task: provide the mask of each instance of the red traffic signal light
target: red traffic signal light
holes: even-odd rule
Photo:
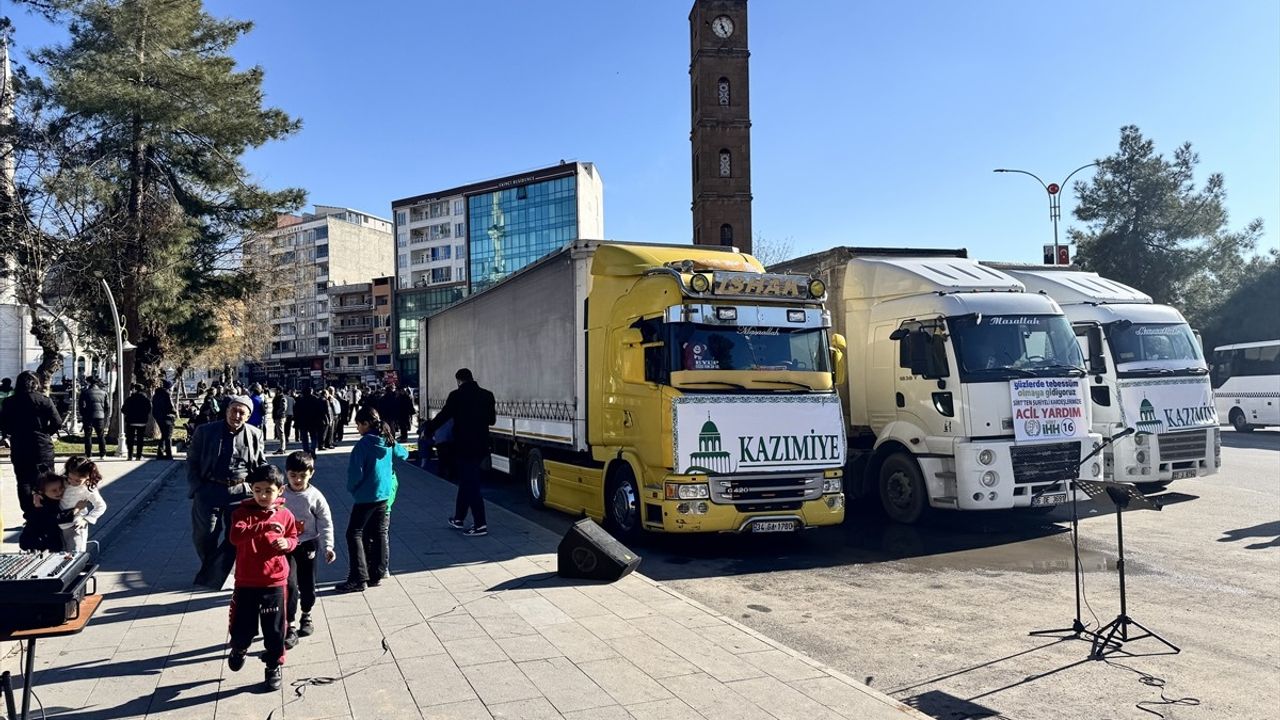
[[[1051,183],[1047,186],[1047,190],[1050,195],[1055,195],[1060,191],[1060,187],[1057,183]]]

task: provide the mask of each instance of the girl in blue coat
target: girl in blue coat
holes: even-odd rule
[[[366,587],[377,586],[387,573],[387,556],[389,517],[389,501],[393,496],[395,480],[393,466],[395,459],[407,459],[407,450],[396,442],[395,435],[373,407],[365,407],[358,412],[355,419],[360,436],[350,456],[347,486],[354,502],[345,535],[350,563],[348,580],[334,589],[341,593],[365,591]]]

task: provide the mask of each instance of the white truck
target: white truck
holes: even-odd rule
[[[1086,358],[1094,430],[1107,438],[1131,427],[1139,432],[1116,440],[1105,451],[1106,479],[1140,484],[1149,489],[1164,487],[1174,480],[1215,474],[1220,466],[1221,448],[1219,424],[1207,365],[1199,339],[1177,309],[1154,303],[1151,297],[1127,285],[1079,269],[989,264],[1003,270],[1024,284],[1029,292],[1044,294],[1058,302],[1071,322]]]
[[[965,251],[840,247],[773,266],[770,271],[810,274],[826,283],[833,329],[847,340],[847,387],[840,388],[849,424],[849,463],[845,472],[846,494],[877,497],[890,519],[912,524],[932,509],[977,510],[1051,507],[1069,500],[1069,481],[1102,476],[1101,458],[1085,460],[1101,444],[1101,436],[1092,432],[1081,350],[1061,307],[1048,296],[1026,293],[1022,284],[1007,274],[968,259]]]

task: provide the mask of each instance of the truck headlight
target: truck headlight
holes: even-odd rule
[[[1101,468],[1098,462],[1094,462],[1091,466],[1091,473],[1094,478],[1101,476]]]
[[[1146,434],[1135,434],[1134,439],[1135,444],[1139,446],[1145,445],[1147,441]]]
[[[1147,451],[1143,450],[1138,450],[1135,455],[1136,461],[1140,464],[1146,464],[1148,459]]]
[[[710,282],[706,275],[702,274],[694,274],[690,280],[690,286],[693,291],[699,293],[705,293],[710,287]]]
[[[980,464],[988,466],[994,463],[996,456],[993,450],[989,449],[983,449],[978,454],[978,461]]]
[[[981,477],[981,483],[987,487],[993,487],[997,485],[999,481],[998,473],[994,471],[985,471]]]
[[[673,483],[669,482],[664,484],[665,498],[671,500],[692,500],[705,499],[709,498],[709,485],[705,483]]]
[[[834,494],[842,492],[842,478],[827,478],[823,480],[823,494]]]

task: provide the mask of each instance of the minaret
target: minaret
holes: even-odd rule
[[[8,46],[9,40],[8,31],[0,31],[0,96],[0,234],[10,237],[13,231],[13,216],[12,211],[16,194],[16,161],[14,148],[8,137],[13,125],[15,95],[13,84]],[[0,282],[0,304],[11,304],[15,302],[12,278],[2,278]],[[0,262],[0,266],[10,264],[9,258],[2,258]]]

